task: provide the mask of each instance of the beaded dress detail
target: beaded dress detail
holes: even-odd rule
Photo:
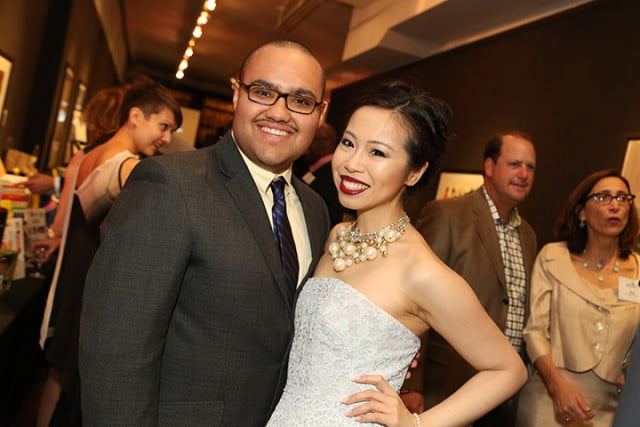
[[[295,319],[295,334],[290,354],[287,383],[281,399],[268,424],[269,427],[305,426],[328,427],[375,425],[368,423],[359,423],[344,415],[351,407],[340,402],[347,396],[373,386],[354,383],[351,379],[364,374],[378,374],[383,376],[397,392],[400,388],[409,365],[420,347],[420,340],[400,322],[366,298],[363,294],[336,278],[312,278],[307,281],[298,298]]]

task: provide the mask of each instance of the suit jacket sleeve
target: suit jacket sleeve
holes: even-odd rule
[[[625,383],[621,393],[619,403],[613,423],[613,427],[636,427],[640,416],[640,408],[637,403],[640,402],[640,326],[636,331],[635,340],[632,352],[632,359],[625,379]]]
[[[85,425],[117,425],[156,426],[159,395],[160,362],[169,323],[179,290],[190,250],[190,232],[184,209],[176,209],[183,206],[179,193],[162,169],[152,162],[144,161],[137,166],[103,224],[103,240],[87,276],[81,322],[79,364],[81,376],[83,413]]]

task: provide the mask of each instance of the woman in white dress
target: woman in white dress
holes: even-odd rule
[[[583,179],[568,198],[556,225],[556,234],[560,241],[547,244],[538,254],[533,270],[531,288],[531,314],[523,334],[528,354],[537,369],[520,393],[517,421],[518,427],[588,426],[593,427],[610,427],[617,406],[623,364],[640,320],[640,300],[625,292],[625,283],[631,283],[631,293],[637,293],[637,281],[640,277],[640,257],[632,251],[638,231],[638,219],[628,181],[615,170],[601,170]]]
[[[295,336],[290,355],[287,385],[268,426],[356,426],[361,424],[394,426],[462,426],[470,423],[515,393],[525,381],[526,373],[522,362],[504,335],[490,319],[465,281],[440,261],[410,222],[403,209],[403,196],[406,189],[426,180],[437,164],[444,149],[447,133],[448,107],[441,102],[403,83],[388,84],[357,102],[332,161],[334,179],[342,206],[357,211],[357,222],[338,224],[330,234],[327,248],[314,273],[301,290],[296,307]],[[419,347],[419,337],[432,327],[442,334],[479,372],[447,400],[421,414],[410,414],[397,394],[407,369]]]

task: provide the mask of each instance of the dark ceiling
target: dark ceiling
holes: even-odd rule
[[[286,0],[219,0],[203,30],[203,36],[196,41],[194,53],[180,85],[224,96],[230,96],[229,81],[248,52],[267,41],[285,38],[302,42],[314,52],[328,72],[328,88],[332,89],[375,73],[386,71],[579,6],[592,0]],[[140,71],[165,82],[173,80],[203,5],[204,0],[94,0],[110,44],[116,65],[122,74],[130,70]]]

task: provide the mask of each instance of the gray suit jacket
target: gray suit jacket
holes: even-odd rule
[[[622,390],[619,403],[612,426],[615,427],[637,427],[640,419],[640,327],[637,327],[635,340],[631,354],[631,361],[625,379],[625,384]]]
[[[145,159],[135,169],[103,225],[103,240],[86,280],[80,339],[80,368],[82,384],[83,417],[85,426],[264,426],[280,394],[285,381],[287,358],[293,331],[293,309],[288,303],[278,247],[257,189],[231,137],[229,133],[219,143],[206,149]],[[329,225],[328,213],[322,199],[295,177],[292,183],[302,202],[315,264],[322,252]]]
[[[471,193],[457,198],[426,203],[415,227],[421,232],[432,249],[447,265],[459,274],[469,283],[490,316],[503,331],[508,311],[508,296],[503,265],[498,238],[490,210],[481,188]],[[424,390],[426,408],[433,406],[446,398],[477,372],[460,357],[450,345],[436,332],[430,331],[422,352],[423,357],[422,368],[404,388],[412,390]],[[530,225],[523,219],[520,228],[520,237],[527,279],[526,286],[530,289],[530,277],[537,250],[536,236]]]

